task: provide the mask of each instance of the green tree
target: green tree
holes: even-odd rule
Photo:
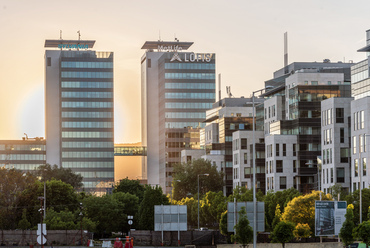
[[[37,180],[34,176],[28,173],[24,173],[18,170],[14,169],[7,169],[2,167],[0,170],[0,229],[16,229],[18,223],[22,217],[22,208],[19,206],[28,206],[28,204],[22,204],[20,200],[23,191],[27,189],[33,185]]]
[[[285,247],[285,243],[289,242],[290,241],[294,238],[293,233],[294,228],[294,224],[290,222],[282,221],[276,225],[272,234],[272,242],[279,243],[281,243],[283,248]]]
[[[273,220],[275,216],[276,207],[279,203],[281,213],[283,213],[285,208],[289,201],[290,201],[294,198],[301,195],[298,190],[294,188],[290,188],[282,191],[272,192],[267,192],[267,193],[264,199],[265,205],[266,230],[273,230],[272,225]]]
[[[285,208],[282,218],[284,221],[291,222],[295,225],[299,223],[304,224],[308,224],[311,230],[314,230],[315,224],[315,201],[320,199],[320,191],[312,191],[312,193],[296,197],[289,202]],[[322,194],[322,200],[333,200],[330,194],[326,195]]]
[[[237,202],[242,202],[253,201],[253,189],[248,189],[244,187],[238,186],[237,187],[233,189],[233,194],[229,195],[227,199],[229,203],[230,202],[233,202],[235,197]],[[262,192],[259,190],[256,194],[257,201],[262,201],[264,200],[264,196]]]
[[[146,186],[145,189],[144,196],[142,201],[140,204],[138,214],[139,212],[139,228],[143,230],[154,230],[154,206],[157,205],[169,205],[169,201],[167,197],[163,193],[162,188],[157,186],[155,188],[150,186]]]
[[[216,192],[209,191],[204,195],[202,199],[202,203],[200,208],[201,216],[203,220],[203,223],[207,226],[218,226],[221,216],[221,215],[227,208],[226,198],[221,191],[216,193]]]
[[[349,194],[345,197],[345,201],[347,201],[347,204],[353,204],[354,206],[353,212],[355,225],[358,225],[359,223],[359,190],[357,190],[350,194]],[[367,218],[367,209],[369,208],[370,204],[370,190],[369,188],[366,188],[362,189],[362,215],[364,221],[365,219],[365,215]]]
[[[248,244],[252,242],[253,238],[253,229],[249,224],[249,220],[247,219],[245,207],[242,207],[240,211],[239,210],[240,218],[238,222],[235,226],[234,228],[236,232],[236,234],[232,236],[232,240],[237,242],[238,243],[242,244],[242,247],[248,247]]]
[[[22,219],[18,222],[18,228],[22,230],[26,230],[30,228],[31,227],[31,223],[27,220],[27,213],[26,209],[23,209],[22,215]]]
[[[145,189],[146,188],[142,185],[141,185],[139,180],[131,180],[127,178],[121,180],[120,181],[118,184],[117,183],[113,191],[113,193],[121,192],[125,193],[129,193],[139,198],[139,202],[142,202]]]
[[[52,166],[50,164],[46,164],[38,167],[34,174],[37,177],[43,182],[53,180],[51,179],[60,180],[65,183],[72,185],[73,188],[77,189],[82,187],[82,181],[83,177],[79,174],[74,173],[71,169],[72,168],[66,168],[60,167],[56,165]]]
[[[118,202],[120,210],[121,211],[126,215],[129,215],[134,216],[134,220],[135,220],[138,218],[137,214],[139,206],[139,197],[136,196],[129,193],[118,192],[114,193],[113,193],[112,197]],[[120,222],[117,224],[121,226],[121,231],[124,232],[128,232],[130,228],[126,218],[123,219],[119,220],[116,220]],[[136,221],[134,221],[134,224],[130,227],[135,229],[137,225]]]
[[[96,227],[97,234],[101,237],[105,237],[110,236],[111,232],[122,231],[122,222],[127,220],[127,216],[122,209],[122,204],[111,195],[105,195],[100,197],[96,196],[90,196],[84,199],[83,203],[85,215],[98,225]]]
[[[355,233],[356,231],[356,236],[362,241],[366,244],[366,248],[368,248],[370,245],[370,221],[364,221],[356,228]]]
[[[52,208],[51,207],[46,214],[45,222],[48,230],[73,230],[80,229],[81,225],[81,216],[79,215],[80,211],[78,210],[74,213],[67,209],[57,212]],[[96,229],[96,223],[94,222],[89,218],[85,216],[84,216],[82,220],[82,228],[91,232],[95,231]]]
[[[173,200],[179,200],[187,197],[189,193],[195,196],[198,191],[198,175],[203,174],[209,174],[209,176],[201,176],[199,189],[201,194],[204,194],[205,192],[212,191],[217,192],[222,191],[224,183],[223,177],[223,173],[217,170],[217,166],[212,165],[210,161],[202,159],[198,159],[191,162],[187,163],[176,164],[174,168],[173,187]]]
[[[280,209],[280,205],[278,204],[276,205],[275,216],[272,223],[272,228],[274,229],[277,224],[281,221],[282,215]]]
[[[187,206],[188,224],[188,225],[193,226],[197,226],[197,208],[198,204],[197,200],[192,197],[188,197],[184,198],[179,201],[175,201],[174,204],[182,205],[186,205]]]
[[[344,244],[346,246],[347,246],[352,243],[353,243],[354,239],[353,235],[353,231],[355,227],[355,225],[353,219],[354,218],[353,211],[353,207],[355,207],[351,204],[350,203],[347,207],[347,210],[345,216],[346,219],[343,224],[341,229],[340,230],[339,236]]]
[[[311,232],[310,228],[308,224],[304,224],[298,223],[295,228],[293,232],[294,237],[299,240],[303,238],[307,238],[310,237],[311,233]]]

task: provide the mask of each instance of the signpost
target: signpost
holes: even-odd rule
[[[338,235],[342,226],[342,225],[345,220],[346,209],[347,205],[346,201],[315,201],[315,236],[331,236]]]
[[[131,233],[131,226],[133,223],[133,216],[129,215],[127,216],[128,220],[128,224],[130,225],[130,231]],[[130,233],[129,234],[130,237]]]

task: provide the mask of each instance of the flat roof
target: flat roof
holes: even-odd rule
[[[58,39],[60,40],[45,40],[45,43],[44,47],[51,47],[58,48],[58,45],[61,44],[73,44],[88,45],[88,48],[93,48],[94,44],[95,44],[95,40],[64,40]]]
[[[174,46],[176,45],[182,48],[182,50],[186,50],[195,42],[189,42],[171,41],[146,41],[142,47],[140,48],[143,49],[158,49],[158,46]]]
[[[356,51],[359,52],[369,52],[370,50],[370,45],[368,45],[364,47]]]

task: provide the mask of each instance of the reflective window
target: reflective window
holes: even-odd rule
[[[166,118],[206,118],[206,113],[198,112],[166,112],[165,115]]]
[[[215,83],[165,83],[165,88],[168,89],[215,89]]]
[[[61,165],[65,168],[114,168],[114,162],[104,161],[88,161],[90,162],[85,161],[71,162],[67,162],[63,161]]]
[[[113,88],[113,82],[87,82],[69,81],[62,81],[61,83],[61,87],[64,88]]]
[[[62,61],[61,63],[61,67],[64,68],[113,68],[113,62],[92,62],[68,61]]]
[[[62,108],[112,108],[113,106],[113,102],[62,102]]]
[[[215,74],[213,73],[165,73],[165,79],[215,79]]]
[[[62,128],[113,128],[113,123],[111,122],[62,122]]]
[[[111,132],[80,132],[74,131],[76,132],[70,131],[63,131],[62,134],[62,138],[113,138],[113,133]]]
[[[215,93],[200,93],[182,92],[166,92],[165,94],[165,98],[168,99],[215,99]]]
[[[91,72],[83,71],[85,72],[77,71],[62,71],[61,73],[61,77],[64,78],[113,78],[113,72]]]
[[[186,109],[211,109],[212,107],[212,103],[208,103],[186,102],[166,102],[165,104],[165,108],[169,108]]]
[[[114,153],[112,152],[95,152],[97,151],[91,152],[79,151],[73,152],[69,151],[67,152],[62,152],[62,157],[65,158],[112,158],[114,157]]]
[[[166,122],[165,125],[166,128],[180,128],[191,127],[195,128],[199,127],[203,128],[205,127],[205,123],[195,122]]]
[[[62,98],[113,98],[113,92],[71,92],[63,91],[62,94]]]
[[[183,69],[202,70],[214,70],[215,68],[215,64],[209,63],[165,63],[165,69]]]
[[[62,118],[113,118],[113,112],[62,112]]]
[[[114,147],[114,146],[113,142],[62,142],[62,148],[110,148]]]

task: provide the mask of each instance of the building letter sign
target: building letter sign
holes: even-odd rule
[[[200,62],[198,61],[206,62],[210,62],[212,59],[213,54],[207,53],[181,53],[181,54],[183,57],[184,58],[180,58],[180,54],[178,53],[176,51],[170,61],[171,62],[175,61],[186,62]]]
[[[63,48],[66,49],[87,49],[89,48],[87,44],[60,44],[59,43],[58,48],[63,49]]]

